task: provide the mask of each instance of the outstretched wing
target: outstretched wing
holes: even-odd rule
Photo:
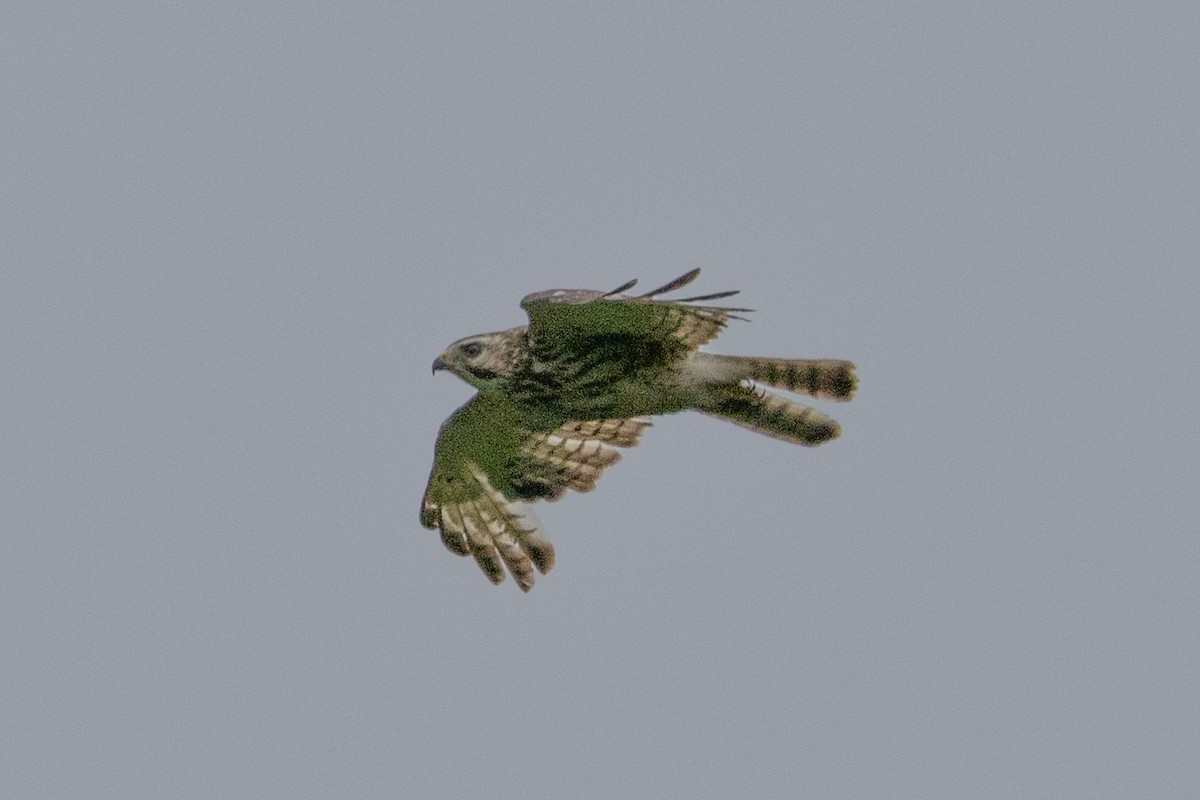
[[[557,500],[567,489],[590,491],[603,470],[621,458],[617,447],[633,446],[650,422],[647,418],[569,422],[548,431],[536,431],[508,397],[479,393],[451,416],[440,428],[431,475],[422,503],[421,522],[426,528],[439,529],[446,548],[461,556],[472,555],[489,579],[500,584],[507,568],[524,592],[534,584],[534,569],[544,574],[554,566],[554,550],[526,502],[541,499]]]
[[[621,294],[636,283],[635,279],[610,292],[586,290],[550,290],[529,295],[520,302],[530,319],[529,340],[535,350],[553,349],[557,357],[594,352],[597,341],[618,340],[628,352],[638,352],[633,343],[681,356],[712,340],[737,312],[749,312],[750,309],[694,305],[699,301],[719,299],[737,294],[736,290],[674,300],[658,300],[657,296],[680,288],[696,278],[701,270],[695,269],[657,289],[636,297]]]

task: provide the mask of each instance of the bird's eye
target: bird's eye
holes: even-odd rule
[[[476,358],[482,351],[482,345],[477,342],[470,342],[463,344],[460,348],[463,354],[470,358]]]

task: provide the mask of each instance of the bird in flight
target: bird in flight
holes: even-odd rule
[[[611,291],[553,290],[527,295],[521,302],[530,324],[456,340],[433,363],[433,371],[448,370],[479,391],[441,425],[435,448],[435,458],[419,516],[423,527],[439,530],[445,547],[459,556],[471,556],[494,584],[504,581],[506,567],[524,592],[533,587],[535,569],[545,575],[554,565],[554,551],[527,503],[560,498],[567,489],[590,492],[601,472],[621,458],[617,448],[634,446],[654,415],[692,409],[788,442],[812,447],[838,437],[841,426],[818,410],[765,390],[768,386],[832,401],[851,400],[857,385],[854,363],[841,360],[806,360],[732,356],[702,352],[698,349],[716,337],[729,320],[750,309],[697,305],[738,294],[733,290],[669,301],[658,298],[695,280],[698,268],[651,292],[635,296],[624,295],[636,279]]]

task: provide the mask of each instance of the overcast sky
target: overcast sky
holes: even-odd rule
[[[370,798],[1196,797],[1200,792],[1200,344],[1200,7],[1193,3],[869,4],[335,4],[271,10],[243,3],[139,4],[20,4],[0,24],[0,527],[0,795],[5,797]],[[430,362],[454,338],[522,324],[521,296],[550,288],[611,289],[633,276],[654,287],[698,266],[697,293],[738,288],[754,322],[732,324],[712,351],[855,360],[862,383],[854,403],[822,406],[843,424],[843,438],[816,449],[797,448],[694,413],[662,418],[590,494],[538,506],[559,561],[527,596],[510,580],[497,588],[417,523],[437,427],[473,390]]]

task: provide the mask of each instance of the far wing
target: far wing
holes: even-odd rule
[[[421,525],[440,530],[444,546],[460,556],[472,555],[489,579],[500,584],[507,568],[524,592],[534,584],[534,569],[544,574],[554,566],[554,551],[526,502],[541,499],[556,500],[568,489],[590,492],[601,472],[621,457],[616,447],[633,446],[649,422],[647,418],[569,422],[549,432],[530,431],[522,421],[519,408],[504,396],[479,394],[453,414],[441,427],[435,450],[435,459],[421,509]]]
[[[552,348],[560,353],[566,351],[587,352],[595,341],[616,338],[669,348],[681,355],[697,348],[715,338],[736,312],[747,312],[751,309],[703,306],[693,304],[698,301],[719,299],[733,295],[738,291],[728,291],[671,301],[654,299],[659,295],[682,287],[698,277],[698,268],[655,290],[635,297],[620,294],[635,284],[635,279],[610,292],[586,290],[553,290],[527,295],[520,304],[530,317],[529,335],[533,347],[538,350]]]

